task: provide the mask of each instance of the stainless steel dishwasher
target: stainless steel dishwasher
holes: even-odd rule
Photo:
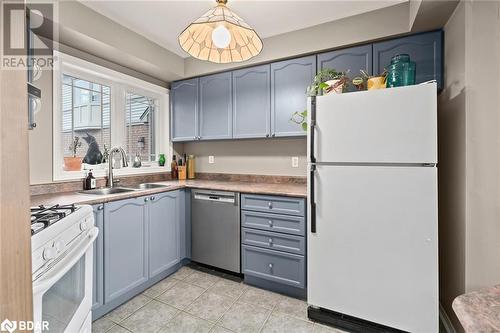
[[[239,193],[204,190],[192,190],[192,195],[191,212],[192,216],[191,227],[191,258],[193,261],[209,265],[230,271],[239,273],[241,272],[240,261],[240,224]]]

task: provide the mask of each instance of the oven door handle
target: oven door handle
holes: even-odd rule
[[[65,257],[60,261],[50,270],[48,274],[41,279],[33,282],[33,293],[35,294],[42,293],[46,291],[75,265],[93,244],[99,232],[98,228],[94,227],[95,228],[91,229],[85,241],[81,243],[75,248],[65,255]]]

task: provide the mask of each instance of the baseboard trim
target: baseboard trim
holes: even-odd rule
[[[358,333],[407,333],[407,332],[372,322],[333,311],[309,306],[308,309],[308,318],[318,322],[326,324],[349,332]]]
[[[440,302],[439,307],[439,317],[446,331],[446,333],[457,333],[449,317],[444,309]]]

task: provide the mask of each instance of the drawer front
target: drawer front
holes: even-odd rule
[[[271,212],[280,214],[284,214],[300,216],[305,216],[305,200],[302,198],[280,197],[276,196],[267,196],[247,194],[242,194],[241,199],[241,208],[247,210],[267,212]]]
[[[275,250],[304,255],[305,253],[305,238],[301,236],[298,236],[272,232],[254,229],[242,228],[242,243],[248,245],[263,247]]]
[[[241,224],[243,227],[259,229],[269,231],[280,232],[302,236],[305,236],[305,217],[273,214],[251,211],[241,211]]]
[[[304,256],[255,247],[246,245],[242,245],[242,260],[243,274],[245,274],[300,288],[305,288],[305,263]]]

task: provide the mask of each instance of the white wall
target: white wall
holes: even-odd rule
[[[306,176],[306,138],[276,138],[274,139],[234,140],[226,141],[214,141],[185,143],[182,148],[178,150],[188,154],[194,154],[196,157],[196,172],[224,173],[268,175],[297,176]],[[299,157],[299,168],[292,168],[292,159],[293,155]],[[215,158],[215,164],[208,164],[208,155],[213,155]]]
[[[184,59],[170,51],[163,48],[131,30],[94,11],[75,0],[67,0],[58,2],[59,13],[58,17],[60,25],[59,36],[61,43],[74,48],[113,62],[159,79],[165,83],[184,77]],[[145,18],[145,24],[147,24],[147,18]]]
[[[467,189],[466,262],[466,290],[468,291],[500,283],[500,135],[500,1],[466,1],[466,81],[467,89],[466,100],[467,108],[466,115]]]
[[[439,255],[440,301],[455,327],[461,327],[451,307],[452,302],[455,297],[465,292],[465,267],[466,181],[466,114],[465,55],[465,6],[463,2],[458,7],[444,28],[445,35],[444,52],[444,88],[438,98],[438,140],[439,224]]]
[[[445,26],[445,87],[439,101],[439,132],[440,145],[439,155],[440,259],[440,299],[448,314],[454,321],[456,328],[462,330],[451,309],[451,302],[457,295],[500,283],[500,183],[500,62],[500,1],[464,1],[459,4],[453,16]]]

